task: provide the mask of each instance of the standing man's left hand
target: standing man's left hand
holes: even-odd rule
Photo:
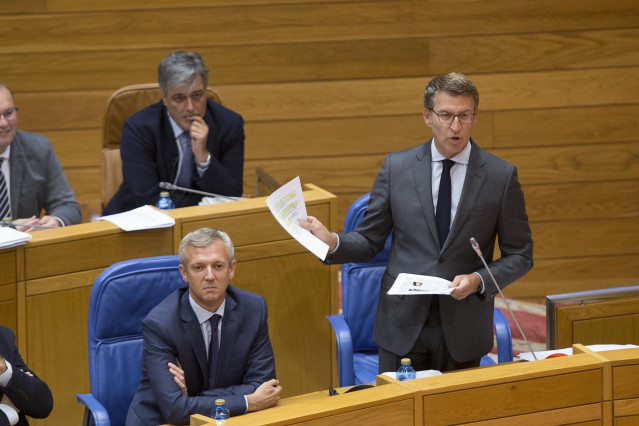
[[[450,294],[450,296],[458,300],[462,300],[469,296],[469,295],[477,292],[481,284],[481,277],[477,274],[474,273],[466,275],[457,275],[449,286],[455,288]]]
[[[209,128],[202,117],[194,115],[188,118],[192,121],[189,131],[193,153],[197,162],[201,163],[206,162],[209,154],[206,146],[209,130]]]

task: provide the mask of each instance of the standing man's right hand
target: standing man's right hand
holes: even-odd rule
[[[304,219],[300,219],[299,223],[300,227],[308,230],[316,237],[325,243],[329,246],[329,253],[333,251],[336,247],[338,243],[338,237],[334,232],[330,232],[318,219],[312,216],[308,216],[308,217]]]

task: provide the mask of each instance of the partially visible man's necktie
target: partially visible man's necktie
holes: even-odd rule
[[[436,219],[440,244],[442,248],[449,232],[451,215],[451,185],[450,170],[455,163],[453,160],[445,159],[442,163],[442,171],[437,202]]]
[[[1,169],[4,158],[0,158],[0,220],[2,220],[6,217],[7,218],[11,218],[10,194],[8,185],[4,175],[1,171]]]
[[[209,372],[208,389],[214,389],[215,382],[216,368],[218,358],[219,350],[218,325],[220,319],[222,318],[221,315],[215,314],[210,317],[209,321],[211,326],[211,337],[209,345],[208,357],[209,363]]]
[[[176,181],[177,186],[189,188],[191,187],[191,181],[194,165],[194,158],[191,143],[191,139],[187,130],[178,137],[178,139],[182,152],[181,152],[179,172]]]

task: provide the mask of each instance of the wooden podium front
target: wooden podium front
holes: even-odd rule
[[[277,376],[283,387],[283,396],[292,396],[328,388],[332,385],[334,349],[330,327],[325,315],[337,314],[338,307],[337,267],[325,266],[281,228],[266,206],[265,197],[228,203],[179,209],[168,212],[176,221],[175,227],[129,232],[125,232],[109,222],[102,221],[37,232],[26,245],[0,250],[0,266],[4,272],[0,278],[0,321],[17,332],[19,349],[28,365],[50,386],[54,397],[54,409],[50,417],[31,424],[62,425],[81,424],[84,408],[77,403],[74,393],[89,393],[87,342],[87,322],[89,297],[93,281],[105,268],[118,261],[149,256],[176,254],[180,239],[191,230],[205,226],[216,227],[227,232],[235,244],[238,263],[233,285],[261,294],[266,300],[269,311],[269,331],[275,354]],[[306,185],[304,193],[307,210],[332,229],[336,228],[336,197],[313,185]]]
[[[330,397],[326,391],[282,400],[279,406],[262,411],[230,418],[227,422],[228,426],[245,425],[347,425],[351,426],[380,425],[441,425],[462,424],[485,425],[562,425],[569,424],[592,425],[639,425],[639,348],[594,353],[581,345],[573,345],[573,355],[528,362],[512,362],[448,373],[438,376],[401,382],[384,375],[378,375],[377,387]],[[214,426],[215,422],[207,416],[192,415],[190,426]]]

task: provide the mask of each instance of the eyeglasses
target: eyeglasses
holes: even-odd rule
[[[473,110],[472,112],[469,111],[458,114],[454,114],[445,111],[438,113],[432,109],[428,109],[438,116],[440,123],[445,124],[452,124],[456,116],[461,124],[468,124],[472,122],[475,114]]]
[[[18,108],[16,107],[12,107],[1,113],[0,114],[0,120],[3,116],[6,120],[12,119],[18,111]]]

